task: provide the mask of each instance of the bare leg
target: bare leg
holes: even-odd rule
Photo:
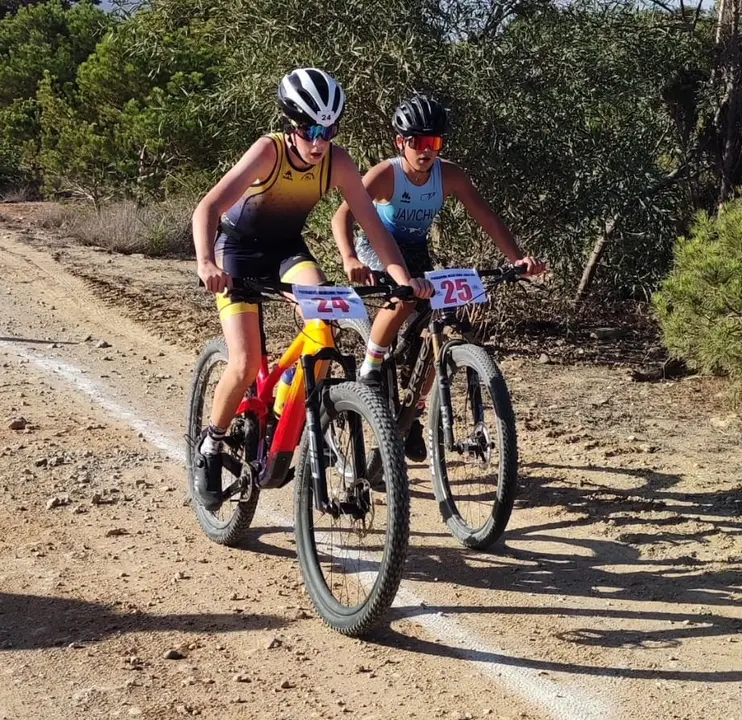
[[[215,390],[211,419],[212,425],[224,429],[228,427],[246,391],[254,381],[260,368],[261,356],[259,317],[257,312],[243,312],[224,317],[222,321],[223,334],[227,343],[229,358],[227,367]],[[307,265],[292,273],[293,267],[284,276],[283,281],[299,284],[316,285],[324,281],[324,276],[315,265]]]
[[[226,369],[216,386],[210,421],[216,427],[226,429],[230,424],[245,393],[257,376],[261,360],[261,344],[259,326],[259,317],[257,312],[244,312],[236,314],[228,315],[222,319],[222,330],[227,344],[229,357]]]
[[[242,397],[257,375],[260,366],[261,354],[258,308],[246,311],[238,306],[231,305],[222,309],[222,328],[228,351],[227,366],[215,389],[209,427],[199,448],[199,452],[195,459],[195,473],[194,492],[196,500],[206,509],[212,512],[218,510],[222,503],[222,470],[221,447],[222,439],[234,416]]]
[[[309,285],[313,286],[320,285],[326,279],[320,268],[312,263],[306,262],[302,262],[289,269],[281,278],[282,282],[290,283],[298,285]],[[294,298],[289,293],[286,297]]]
[[[371,331],[370,340],[378,346],[387,347],[391,344],[405,320],[411,315],[415,307],[415,302],[399,302],[394,309],[381,309],[378,313],[374,321]]]
[[[378,372],[388,349],[405,320],[414,311],[415,303],[403,303],[399,302],[394,309],[381,309],[375,319],[371,329],[370,338],[366,350],[364,361],[360,369],[360,378],[373,382],[379,382]]]

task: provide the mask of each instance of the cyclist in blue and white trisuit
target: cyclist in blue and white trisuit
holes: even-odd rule
[[[440,103],[423,95],[414,95],[396,107],[392,120],[398,156],[381,162],[369,170],[362,180],[382,221],[397,242],[412,276],[422,276],[426,270],[433,270],[428,248],[429,229],[448,195],[458,198],[509,261],[517,265],[526,264],[529,276],[544,272],[545,266],[539,259],[524,255],[506,226],[487,204],[464,171],[455,164],[439,157],[448,128],[446,111]],[[350,280],[356,283],[373,282],[369,270],[386,270],[364,233],[353,238],[354,217],[347,203],[342,203],[332,220],[333,233],[343,258],[344,269]],[[404,321],[414,309],[414,303],[399,303],[394,310],[380,310],[374,322],[365,359],[360,371],[361,379],[373,383],[380,381],[379,367],[391,343]],[[423,461],[426,455],[421,423],[417,420],[412,426],[406,441],[406,454],[410,460]]]

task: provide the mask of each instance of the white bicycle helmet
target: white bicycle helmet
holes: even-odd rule
[[[340,85],[327,73],[315,68],[299,68],[284,76],[278,88],[278,103],[286,117],[300,125],[319,124],[325,127],[329,127],[338,121],[343,113],[345,105],[345,95]]]

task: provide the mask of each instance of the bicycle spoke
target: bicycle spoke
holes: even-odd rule
[[[517,488],[517,439],[512,408],[507,387],[496,364],[483,348],[470,344],[462,344],[452,347],[446,363],[451,389],[451,409],[454,443],[447,449],[442,424],[441,393],[435,387],[431,403],[431,420],[433,424],[435,441],[432,448],[433,486],[443,518],[456,539],[467,547],[486,550],[493,545],[505,530],[511,514]]]
[[[474,531],[480,528],[491,518],[493,504],[497,497],[497,488],[499,461],[496,439],[498,428],[494,411],[488,397],[488,389],[479,382],[479,377],[470,370],[469,375],[473,375],[473,381],[468,377],[466,368],[457,368],[450,380],[453,423],[457,447],[445,455],[451,498],[463,522]]]

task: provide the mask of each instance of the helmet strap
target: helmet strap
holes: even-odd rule
[[[303,158],[294,141],[293,136],[293,128],[288,127],[285,131],[285,135],[287,139],[287,143],[289,147],[289,150],[295,154],[303,164],[307,166],[307,169],[312,167],[312,164],[308,162]]]

